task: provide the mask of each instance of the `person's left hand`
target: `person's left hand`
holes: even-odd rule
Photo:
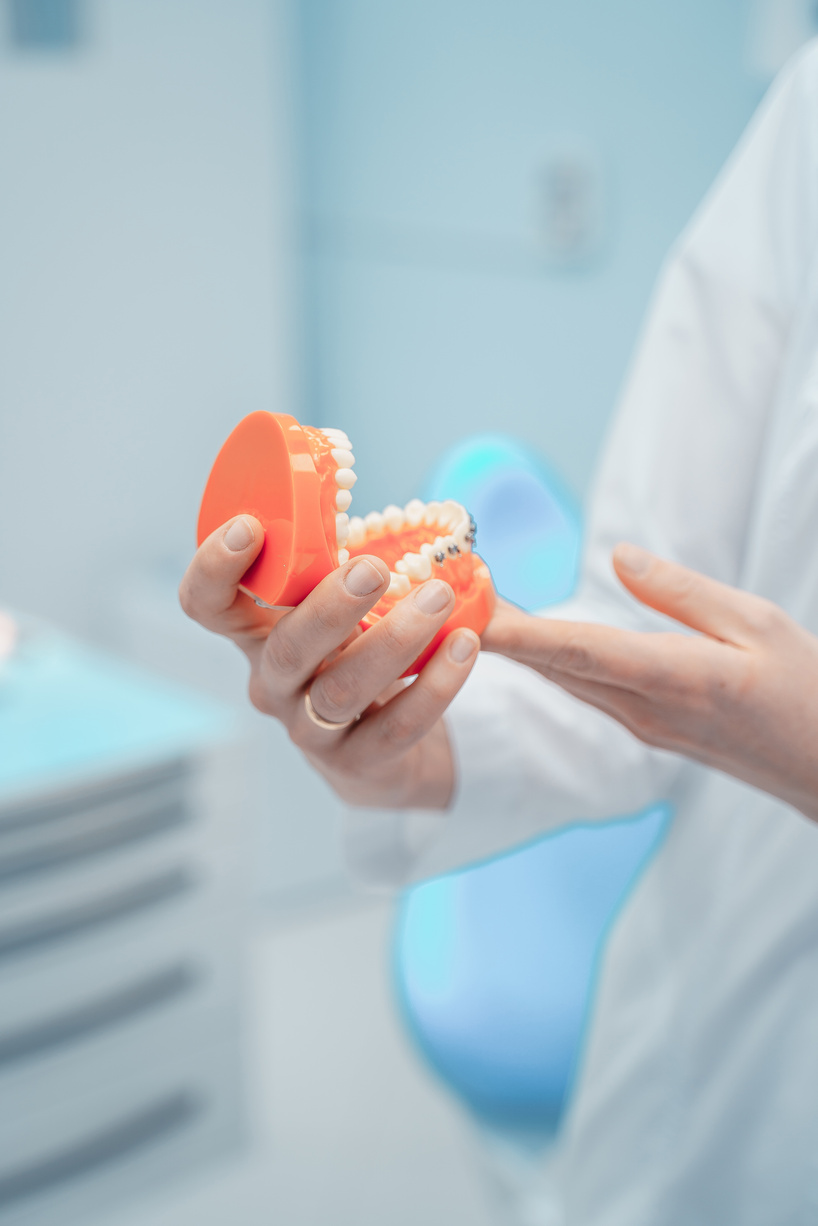
[[[732,775],[778,797],[818,822],[818,640],[771,602],[720,583],[624,543],[614,551],[614,565],[620,580],[638,600],[699,632],[696,636],[673,633],[637,633],[594,624],[567,622],[532,616],[503,601],[482,639],[483,648],[506,655],[533,668],[574,695],[609,714],[646,743],[681,754]]]

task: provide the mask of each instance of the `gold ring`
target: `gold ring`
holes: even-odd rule
[[[332,731],[339,731],[345,729],[357,721],[359,716],[354,716],[347,720],[339,722],[333,722],[324,719],[316,712],[311,699],[309,691],[305,691],[304,698],[304,702],[306,713],[311,722],[320,728]]]

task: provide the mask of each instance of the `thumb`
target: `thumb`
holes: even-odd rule
[[[747,604],[756,598],[686,567],[663,559],[631,543],[619,543],[613,553],[613,567],[624,586],[642,603],[698,631],[727,642],[739,643],[748,642],[750,628],[747,615]]]
[[[222,633],[227,632],[222,618],[233,608],[241,579],[261,550],[264,540],[264,530],[259,521],[248,515],[240,515],[213,531],[198,549],[182,581],[179,594],[183,609],[192,618],[207,627]]]

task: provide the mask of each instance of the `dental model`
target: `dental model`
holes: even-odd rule
[[[264,526],[265,540],[257,559],[244,575],[241,588],[261,606],[275,609],[292,607],[300,603],[329,572],[360,554],[376,555],[391,568],[389,588],[360,624],[365,629],[373,625],[416,585],[434,576],[444,579],[453,589],[457,600],[451,616],[406,675],[418,672],[445,636],[462,625],[482,634],[494,610],[495,594],[488,567],[473,551],[475,526],[467,511],[454,501],[424,503],[416,498],[402,508],[392,504],[363,518],[348,516],[356,477],[352,445],[343,431],[302,426],[292,416],[261,411],[246,416],[226,440],[210,473],[201,504],[197,534],[199,543],[224,522],[243,512],[254,516]]]

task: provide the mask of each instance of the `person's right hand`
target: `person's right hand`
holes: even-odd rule
[[[416,588],[374,626],[363,633],[357,623],[384,593],[389,581],[388,567],[378,557],[355,557],[328,575],[298,607],[281,613],[263,609],[237,587],[264,542],[262,525],[250,516],[240,516],[214,531],[198,549],[182,581],[179,598],[186,613],[207,628],[234,640],[250,661],[249,696],[255,707],[283,722],[291,738],[345,802],[364,806],[446,808],[454,787],[454,765],[442,714],[468,676],[480,646],[477,634],[462,628],[448,636],[411,686],[398,680],[445,622],[455,601],[449,585],[435,578]],[[308,691],[317,716],[337,724],[360,715],[356,722],[341,731],[320,728],[309,719],[304,700]]]

